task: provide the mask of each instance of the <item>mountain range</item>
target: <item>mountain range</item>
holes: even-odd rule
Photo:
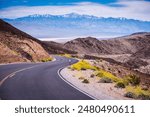
[[[35,62],[40,61],[47,58],[51,57],[50,54],[67,54],[65,53],[73,54],[77,54],[74,56],[82,55],[97,56],[97,57],[105,55],[105,60],[108,60],[111,62],[116,61],[118,64],[118,59],[113,58],[115,60],[111,60],[109,59],[113,59],[110,57],[107,58],[107,56],[112,55],[124,55],[128,54],[131,56],[125,57],[125,62],[123,62],[123,65],[129,68],[138,69],[141,71],[149,74],[149,70],[148,65],[149,67],[150,51],[150,33],[148,32],[133,33],[133,34],[121,37],[104,40],[100,40],[96,38],[90,37],[83,38],[79,38],[69,41],[65,43],[58,43],[51,41],[41,41],[18,29],[6,22],[0,19],[0,63],[22,62],[30,62],[28,61]],[[148,66],[143,69],[140,70],[141,65],[142,66]]]
[[[131,34],[137,32],[150,32],[150,22],[148,21],[143,21],[131,19],[121,18],[112,18],[110,17],[108,18],[91,16],[87,15],[81,15],[73,13],[69,14],[63,15],[52,15],[48,14],[42,15],[34,14],[36,15],[31,15],[14,19],[3,19],[7,22],[18,28],[18,29],[22,30],[31,35],[38,38],[53,38],[72,37],[78,37],[85,36],[83,37],[91,36],[100,37],[119,36]]]

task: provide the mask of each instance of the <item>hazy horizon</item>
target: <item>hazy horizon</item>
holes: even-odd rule
[[[87,37],[91,36],[92,37],[105,39],[106,38],[111,38],[128,35],[133,33],[140,32],[150,32],[150,17],[149,13],[150,5],[150,0],[92,0],[64,0],[60,1],[54,0],[14,0],[11,1],[7,0],[2,0],[0,3],[0,18],[4,19],[7,22],[19,29],[39,39],[46,40],[51,40],[60,41],[69,40],[81,37]],[[43,17],[38,17],[38,15],[44,15],[47,14],[52,15],[48,17],[47,16]],[[37,14],[37,16],[31,16]]]
[[[62,43],[65,42],[79,38],[83,38],[90,37],[96,38],[100,40],[112,39],[115,38],[124,36],[128,36],[126,35],[120,35],[116,36],[118,35],[114,36],[92,36],[88,35],[90,36],[82,36],[70,37],[66,37],[60,38],[52,37],[42,38],[38,37],[36,38],[42,41],[53,41]]]

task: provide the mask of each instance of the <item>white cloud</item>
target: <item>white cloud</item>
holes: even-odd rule
[[[102,4],[87,2],[75,3],[71,5],[61,6],[38,6],[26,7],[28,6],[12,7],[0,10],[0,17],[3,18],[14,18],[21,17],[29,15],[38,14],[46,14],[59,15],[66,14],[74,12],[74,13],[83,14],[92,15],[100,17],[123,17],[132,19],[145,20],[150,21],[150,2],[141,0],[136,0],[138,1],[132,0],[129,1],[125,0],[118,0],[118,2],[114,3],[109,6],[104,5]],[[116,7],[110,6],[112,5],[119,5],[124,7]]]

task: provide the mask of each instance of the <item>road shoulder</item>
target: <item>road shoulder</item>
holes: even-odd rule
[[[88,74],[86,73],[75,71],[71,71],[73,70],[68,69],[68,67],[65,68],[60,71],[60,73],[63,77],[66,80],[70,83],[74,85],[74,86],[79,88],[79,89],[96,98],[96,99],[105,100],[121,100],[123,99],[124,100],[129,98],[125,98],[123,95],[124,92],[123,89],[120,89],[114,88],[114,84],[110,83],[106,84],[107,83],[97,83],[97,81],[93,79],[89,79],[90,83],[86,84],[87,83],[82,83],[82,80],[78,78],[82,76],[81,75],[87,76],[88,79]],[[89,70],[88,72],[90,72]]]

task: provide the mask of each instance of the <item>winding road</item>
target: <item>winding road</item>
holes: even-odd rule
[[[63,57],[55,56],[56,60],[51,62],[41,63],[24,63],[16,64],[0,65],[0,99],[5,100],[91,100],[92,98],[73,87],[61,79],[60,75],[58,74],[58,70],[69,65],[77,62],[77,60]]]

